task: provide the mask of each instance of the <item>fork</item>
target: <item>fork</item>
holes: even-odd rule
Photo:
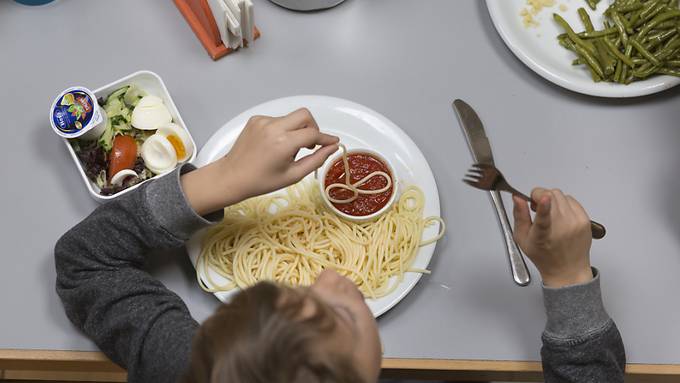
[[[489,191],[491,190],[504,191],[520,197],[529,202],[536,203],[531,198],[511,186],[506,180],[502,173],[495,166],[488,164],[474,164],[468,172],[463,180],[465,183],[476,188]],[[606,228],[601,224],[591,220],[591,226],[592,238],[597,239],[602,239],[606,234]]]

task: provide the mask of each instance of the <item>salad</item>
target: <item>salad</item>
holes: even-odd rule
[[[96,101],[104,112],[106,122],[102,134],[94,139],[76,138],[68,140],[78,157],[88,178],[98,186],[102,195],[112,195],[155,176],[172,170],[180,163],[189,159],[194,151],[193,142],[185,129],[174,123],[171,114],[160,98],[153,95],[149,95],[142,89],[134,85],[128,85],[115,90],[106,99],[100,98]]]

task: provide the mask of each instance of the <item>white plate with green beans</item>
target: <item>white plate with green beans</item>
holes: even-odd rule
[[[541,76],[558,85],[576,92],[595,96],[621,98],[643,96],[659,92],[680,84],[680,10],[676,0],[555,0],[553,6],[547,6],[535,14],[530,15],[531,22],[527,24],[520,14],[524,9],[531,10],[526,0],[487,0],[487,6],[496,29],[506,44],[520,60]]]

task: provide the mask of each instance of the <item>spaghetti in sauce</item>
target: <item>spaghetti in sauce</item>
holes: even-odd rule
[[[327,170],[324,182],[327,196],[335,208],[346,214],[359,217],[373,214],[387,205],[394,191],[394,186],[392,182],[392,176],[388,167],[383,161],[368,153],[360,152],[346,153],[343,146],[343,156],[335,161]],[[346,169],[350,175],[348,179]]]

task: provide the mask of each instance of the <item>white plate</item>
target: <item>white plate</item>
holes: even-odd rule
[[[249,118],[254,115],[281,116],[301,107],[307,107],[314,116],[322,131],[339,136],[344,144],[349,148],[370,148],[380,153],[391,161],[402,184],[416,184],[423,190],[426,199],[424,211],[424,216],[440,216],[440,208],[438,192],[434,177],[426,159],[412,140],[398,127],[384,116],[366,107],[347,100],[323,96],[296,96],[270,101],[252,108],[242,113],[227,123],[212,136],[200,152],[194,164],[201,167],[225,155],[233,144]],[[420,273],[406,273],[403,280],[391,294],[378,299],[367,299],[367,303],[376,318],[390,309],[408,294],[421,277]],[[413,264],[414,268],[427,268],[436,244],[431,244],[420,248]],[[188,253],[195,268],[200,252],[203,232],[199,232],[191,238],[187,245]],[[438,224],[424,229],[423,238],[431,238],[438,233]],[[227,301],[236,291],[214,293],[216,297],[222,301]],[[227,281],[212,271],[211,276],[215,281],[222,283]]]
[[[584,0],[566,1],[558,0],[555,4],[565,4],[569,9],[565,12],[559,11],[558,6],[544,9],[535,19],[540,23],[539,27],[524,27],[519,12],[526,7],[526,0],[486,0],[487,6],[496,29],[506,44],[519,59],[541,76],[558,85],[576,92],[595,96],[620,98],[641,96],[656,93],[680,84],[680,78],[669,76],[657,76],[644,80],[625,85],[601,82],[594,83],[585,66],[571,66],[576,55],[560,46],[555,37],[564,32],[551,17],[554,12],[559,13],[577,31],[583,30],[577,11],[578,7],[586,7],[597,29],[601,29],[603,19],[602,14],[609,5],[609,1],[601,1],[596,11],[589,10]]]

